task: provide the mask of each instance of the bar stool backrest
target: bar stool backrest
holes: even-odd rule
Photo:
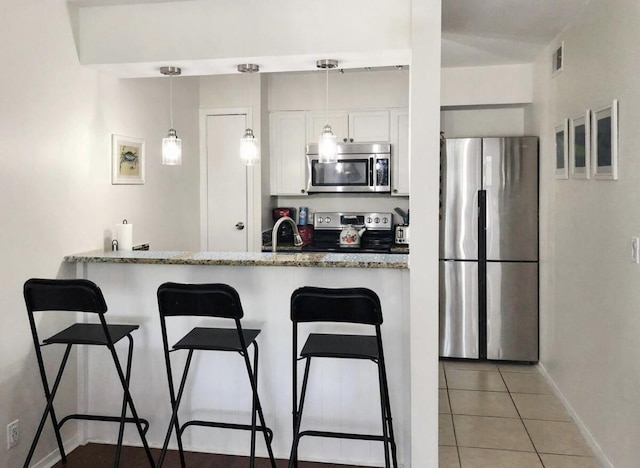
[[[295,290],[291,297],[291,321],[296,322],[341,322],[374,325],[380,325],[383,321],[380,300],[375,292],[366,288],[324,288],[307,286]]]
[[[239,319],[243,317],[243,311],[238,293],[233,287],[225,284],[181,284],[168,282],[161,285],[158,289],[157,295],[160,315],[164,317],[169,316],[200,316]]]
[[[100,288],[94,283],[88,280],[80,279],[63,280],[59,279],[29,279],[24,285],[23,289],[26,306],[29,314],[38,311],[61,311],[84,312],[103,314],[107,312],[107,306]]]

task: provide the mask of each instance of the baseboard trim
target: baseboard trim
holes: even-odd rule
[[[597,458],[601,462],[605,468],[615,468],[602,449],[596,440],[587,428],[568,400],[561,391],[557,384],[549,374],[543,364],[539,362],[538,366],[545,377],[550,384],[556,396],[560,399],[564,406],[568,411]]]
[[[32,465],[32,468],[50,468],[54,465],[61,460],[61,457],[59,449],[56,449],[50,453],[38,462]],[[80,446],[80,439],[79,435],[75,435],[63,442],[63,446],[66,453],[69,453],[75,449]]]

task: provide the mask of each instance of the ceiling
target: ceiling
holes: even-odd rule
[[[531,63],[572,21],[590,0],[442,0],[442,67],[455,67]],[[81,7],[184,1],[189,0],[67,0]]]
[[[452,67],[530,63],[568,26],[590,0],[442,0],[442,67]]]

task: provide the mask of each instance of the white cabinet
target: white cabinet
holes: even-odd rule
[[[305,156],[306,136],[306,112],[302,111],[285,111],[270,113],[270,173],[271,177],[270,186],[271,195],[306,195],[306,160]]]
[[[409,196],[409,183],[410,179],[409,172],[409,117],[407,109],[391,110],[391,133],[392,155],[392,184],[391,191],[392,195],[401,196]]]
[[[297,196],[306,195],[307,182],[305,148],[307,144],[317,142],[324,126],[327,122],[327,113],[319,111],[278,111],[270,113],[270,195],[287,196]],[[406,109],[380,110],[346,111],[330,111],[328,117],[328,121],[339,141],[364,142],[390,142],[392,146],[392,195],[409,196],[408,112]]]
[[[390,140],[389,110],[376,110],[374,111],[331,111],[328,115],[328,121],[339,142],[386,142]],[[307,142],[312,143],[317,142],[324,126],[327,122],[327,113],[314,111],[307,114]]]
[[[328,113],[328,117],[326,112],[307,112],[307,143],[317,143],[323,129],[327,122],[327,116],[328,118],[328,122],[337,138],[337,141],[341,142],[349,138],[349,113],[342,111],[334,111]]]
[[[385,110],[379,111],[367,111],[349,112],[349,135],[350,141],[359,142],[386,142],[390,140],[389,111]]]

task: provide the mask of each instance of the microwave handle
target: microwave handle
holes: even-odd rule
[[[369,172],[369,186],[374,186],[375,184],[374,175],[374,171],[373,169],[375,164],[374,157],[370,157]]]

